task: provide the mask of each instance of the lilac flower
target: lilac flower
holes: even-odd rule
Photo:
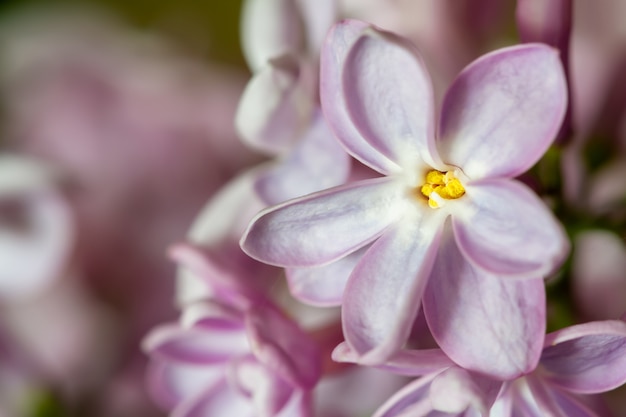
[[[335,0],[310,1],[290,0],[248,0],[243,4],[242,23],[242,50],[253,75],[243,94],[235,120],[236,125],[242,139],[253,148],[275,155],[288,151],[308,129],[314,118],[319,104],[317,88],[318,83],[317,74],[319,48],[326,32],[335,19]]]
[[[437,364],[440,368],[409,384],[387,401],[376,413],[374,417],[396,417],[410,415],[414,417],[439,415],[444,412],[449,416],[468,417],[473,416],[508,417],[520,416],[531,417],[595,417],[595,413],[578,398],[576,394],[591,394],[605,392],[626,383],[626,322],[619,320],[610,320],[577,325],[547,334],[538,367],[531,373],[515,380],[503,383],[453,366],[449,367],[441,360]],[[436,352],[405,351],[383,366],[396,372],[419,375],[433,368],[432,358]],[[351,361],[357,359],[347,346],[343,345],[334,354],[335,359]]]
[[[343,296],[343,330],[348,344],[369,363],[384,361],[404,344],[422,300],[431,331],[446,353],[462,366],[510,379],[533,369],[538,358],[544,319],[543,288],[540,279],[514,280],[510,278],[542,278],[558,267],[569,247],[561,227],[533,191],[512,178],[530,168],[547,149],[560,126],[567,100],[566,85],[558,54],[546,45],[534,44],[502,49],[478,59],[460,74],[444,98],[437,137],[429,77],[413,47],[404,40],[357,21],[344,21],[333,28],[322,51],[321,96],[326,119],[345,148],[357,159],[386,176],[349,184],[290,201],[259,213],[242,239],[242,247],[251,257],[283,267],[308,267],[329,264],[373,243],[356,266],[346,286],[333,289]],[[500,352],[495,361],[491,351]]]
[[[165,409],[172,410],[174,415],[182,417],[219,416],[217,415],[296,417],[310,415],[310,391],[319,377],[319,362],[315,345],[291,322],[271,306],[255,306],[246,311],[239,311],[218,302],[205,302],[187,308],[180,324],[164,325],[153,330],[145,340],[144,348],[152,357],[149,379],[149,386],[154,397]]]

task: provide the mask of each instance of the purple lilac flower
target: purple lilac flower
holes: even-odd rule
[[[306,417],[311,415],[311,391],[320,377],[321,369],[318,347],[297,325],[282,314],[268,299],[250,289],[242,291],[241,280],[233,277],[239,272],[221,267],[219,261],[183,246],[176,248],[173,253],[185,266],[200,275],[206,275],[207,282],[213,286],[214,299],[191,303],[185,307],[179,323],[158,326],[145,338],[144,347],[151,357],[148,381],[150,391],[154,398],[162,407],[178,417],[197,417],[225,415],[242,416]]]
[[[425,375],[406,386],[391,398],[375,413],[375,417],[398,417],[402,416],[423,417],[445,416],[469,417],[473,416],[508,417],[594,417],[599,416],[576,395],[606,392],[626,383],[626,323],[621,320],[609,320],[576,325],[548,334],[545,339],[540,361],[535,370],[515,380],[503,382],[447,364],[444,359],[438,356],[437,351],[402,351],[381,367],[402,374]],[[356,361],[359,357],[344,343],[334,353],[334,358],[343,361]]]
[[[459,365],[505,378],[514,378],[534,368],[539,355],[544,316],[542,278],[559,266],[569,247],[562,228],[538,197],[514,178],[532,166],[548,148],[560,126],[568,99],[565,79],[557,51],[539,43],[496,50],[469,65],[457,78],[444,98],[437,135],[430,79],[414,47],[399,37],[357,21],[344,21],[332,28],[321,54],[321,95],[324,114],[338,138],[352,156],[386,176],[353,183],[300,198],[263,211],[253,220],[241,242],[247,254],[266,263],[287,267],[308,267],[332,263],[373,242],[354,270],[345,288],[335,288],[343,294],[343,325],[347,343],[369,363],[384,361],[404,344],[423,297],[427,320],[437,342]],[[474,329],[493,329],[477,338]],[[502,352],[495,361],[490,350]]]

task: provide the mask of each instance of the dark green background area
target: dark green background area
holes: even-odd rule
[[[0,16],[5,17],[10,14],[34,6],[43,6],[49,9],[74,5],[80,7],[95,6],[136,28],[144,29],[161,33],[183,50],[224,63],[244,66],[239,44],[239,17],[242,0],[0,0]]]

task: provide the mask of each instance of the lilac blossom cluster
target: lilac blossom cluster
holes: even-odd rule
[[[244,174],[211,202],[191,236],[192,245],[173,247],[172,255],[183,269],[182,286],[205,285],[202,298],[183,303],[180,323],[151,332],[144,345],[157,370],[150,379],[156,399],[170,399],[169,406],[177,416],[315,416],[308,398],[316,394],[317,415],[329,415],[326,398],[314,392],[321,373],[303,370],[325,360],[313,346],[328,354],[327,321],[310,331],[318,344],[266,312],[276,309],[264,290],[251,290],[259,276],[245,257],[283,269],[290,293],[301,302],[320,307],[342,307],[330,327],[340,322],[343,340],[332,352],[332,360],[417,378],[388,398],[373,414],[378,417],[441,416],[600,416],[580,395],[610,391],[626,382],[626,322],[618,318],[569,326],[546,334],[546,280],[558,274],[570,252],[570,241],[560,220],[523,175],[539,162],[553,144],[569,141],[572,129],[568,59],[572,12],[570,2],[519,1],[516,16],[523,43],[490,51],[464,66],[438,101],[432,78],[416,45],[391,29],[337,15],[334,2],[249,0],[242,21],[243,49],[253,75],[242,97],[235,121],[244,142],[276,158]],[[206,305],[208,299],[236,309],[237,340],[231,342],[231,325],[223,326],[223,311]],[[336,366],[326,365],[319,386],[336,371]],[[242,361],[263,369],[244,374]],[[231,207],[247,208],[226,218],[224,212]],[[184,367],[199,375],[186,377],[175,367]],[[373,10],[355,5],[366,17]],[[235,253],[238,237],[243,253]]]
[[[223,115],[247,150],[227,131],[216,132],[202,123],[199,108],[218,113],[225,101],[208,104],[202,92],[185,90],[183,78],[198,74],[188,67],[153,73],[123,48],[91,54],[68,47],[68,64],[84,84],[73,83],[69,113],[41,104],[41,123],[14,132],[25,137],[11,151],[0,155],[0,298],[14,302],[58,284],[59,275],[86,274],[121,261],[110,253],[123,242],[122,253],[168,240],[167,257],[176,265],[175,286],[160,293],[175,301],[177,320],[164,323],[153,310],[139,308],[136,336],[147,359],[145,386],[154,404],[173,417],[620,417],[625,402],[601,396],[626,384],[626,147],[626,93],[607,80],[625,68],[623,41],[611,41],[610,24],[603,35],[578,26],[572,0],[517,0],[514,12],[519,41],[503,43],[494,24],[511,12],[498,0],[450,1],[244,0],[241,21],[242,50],[251,76],[241,93],[221,95],[238,98],[232,112]],[[128,178],[136,160],[111,168],[134,150],[86,162],[68,136],[151,137],[137,145],[141,152],[153,145],[153,156],[135,183],[115,184],[114,177]],[[63,186],[70,178],[90,178],[78,187],[111,191],[103,200],[121,214],[128,197],[142,194],[162,209],[134,217],[101,215],[94,197],[71,200]],[[17,358],[9,332],[0,325],[0,366],[7,362],[7,378],[29,386],[43,371]],[[185,218],[198,195],[205,197],[212,195],[183,239],[167,240]],[[91,65],[105,52],[128,65],[128,71],[95,74]],[[173,163],[167,155],[191,125],[188,137],[183,164]],[[129,305],[140,306],[151,282],[129,286]],[[76,249],[85,224],[104,242]],[[217,139],[207,156],[194,133],[207,130]],[[115,122],[113,132],[103,132],[98,118],[103,112]],[[155,231],[150,237],[132,231],[142,221]],[[140,112],[151,102],[168,103],[145,117]],[[137,275],[162,274],[138,261]],[[57,83],[41,102],[55,102]],[[191,177],[199,188],[182,192]],[[67,383],[70,373],[64,369],[55,376]],[[77,110],[87,122],[72,125]],[[595,53],[600,64],[581,62]],[[239,172],[227,182],[217,176]],[[137,71],[141,82],[125,78]],[[15,226],[29,227],[27,238]],[[593,151],[598,142],[605,154]]]

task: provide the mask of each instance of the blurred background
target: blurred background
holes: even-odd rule
[[[142,337],[156,324],[175,320],[174,293],[174,264],[165,258],[167,246],[183,239],[195,216],[214,191],[241,169],[260,159],[240,145],[233,127],[234,112],[248,75],[239,47],[240,1],[149,0],[37,1],[0,1],[0,168],[0,183],[15,176],[13,167],[36,172],[45,171],[44,179],[0,191],[0,281],[12,283],[0,287],[0,417],[105,416],[162,416],[144,392],[146,358],[139,348]],[[25,288],[14,285],[10,271],[35,277],[37,283]],[[40,262],[39,255],[48,251],[63,254],[64,264]],[[13,253],[2,249],[15,247],[19,239],[20,249]]]

